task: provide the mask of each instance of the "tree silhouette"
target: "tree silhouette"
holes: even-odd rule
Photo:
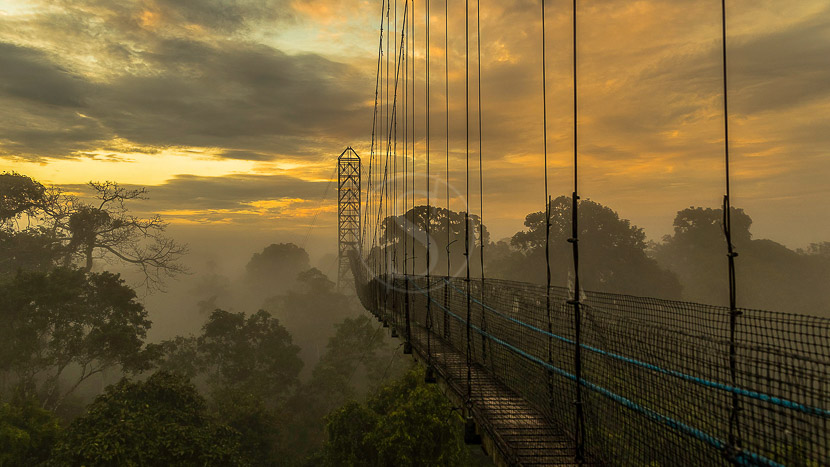
[[[292,243],[282,243],[278,244],[271,244],[260,253],[255,253],[247,264],[246,269],[245,279],[249,286],[256,295],[258,301],[270,296],[289,290],[295,285],[295,279],[300,272],[308,270],[310,266],[308,253],[302,248]]]
[[[463,275],[465,271],[465,231],[469,231],[470,265],[472,275],[480,275],[480,246],[489,244],[489,233],[485,226],[483,230],[483,240],[479,231],[481,225],[479,215],[469,215],[469,229],[465,229],[465,216],[463,212],[457,212],[434,206],[430,207],[428,212],[426,206],[416,206],[400,216],[391,216],[384,219],[380,227],[378,244],[370,253],[369,260],[388,261],[390,272],[397,264],[397,272],[404,273],[404,256],[412,258],[414,244],[414,257],[407,265],[409,271],[414,270],[416,274],[424,274],[426,270],[427,223],[429,223],[430,264],[430,273],[438,275],[447,275],[447,255],[449,252],[451,263],[450,275]],[[405,242],[407,251],[403,252]]]
[[[89,182],[94,202],[85,202],[56,188],[47,188],[30,178],[16,173],[5,173],[0,176],[0,222],[3,226],[0,246],[18,259],[0,267],[8,273],[10,266],[26,269],[41,269],[47,263],[69,266],[78,265],[87,272],[92,270],[95,259],[120,261],[134,266],[142,272],[144,279],[143,285],[150,289],[161,289],[165,278],[184,272],[184,268],[178,261],[188,248],[163,235],[167,225],[158,215],[147,218],[136,217],[126,208],[129,201],[146,199],[146,188],[127,189],[114,182]],[[39,244],[44,254],[32,255],[33,243]]]
[[[732,240],[739,255],[736,259],[738,305],[747,308],[758,308],[776,311],[806,313],[814,315],[830,315],[830,295],[823,281],[830,270],[826,242],[814,244],[806,251],[794,251],[774,241],[766,239],[753,239],[750,230],[752,219],[741,208],[731,208]],[[723,209],[691,207],[678,212],[674,221],[674,233],[664,238],[662,243],[654,248],[655,257],[662,265],[676,273],[684,287],[683,299],[692,301],[722,305],[728,304],[726,244],[723,228]]]
[[[647,256],[645,234],[642,229],[621,218],[614,210],[590,200],[581,200],[579,204],[580,279],[582,288],[589,290],[666,298],[680,298],[681,287],[674,274],[661,268],[655,261]],[[500,245],[494,255],[491,273],[512,279],[540,283],[545,282],[545,213],[541,211],[527,215],[524,224],[528,229],[517,233],[511,238],[510,245],[514,251],[510,252],[505,244]],[[572,245],[567,241],[572,235],[572,199],[561,195],[550,203],[550,254],[552,285],[565,286],[571,282],[572,258]]]

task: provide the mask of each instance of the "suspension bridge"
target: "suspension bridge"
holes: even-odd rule
[[[452,275],[448,253],[445,275],[431,261],[430,215],[434,212],[430,166],[430,47],[425,47],[425,122],[415,122],[415,1],[382,1],[372,142],[367,169],[363,170],[359,155],[349,147],[339,158],[340,276],[341,284],[353,285],[364,307],[379,319],[426,368],[426,382],[436,382],[464,413],[466,443],[482,443],[498,465],[830,465],[830,319],[738,307],[736,288],[736,251],[731,238],[731,224],[726,1],[722,0],[723,82],[725,193],[723,199],[724,279],[729,289],[729,304],[720,306],[584,290],[580,287],[579,186],[577,46],[578,0],[573,0],[573,162],[571,286],[552,286],[548,253],[546,284],[540,285],[484,277],[483,219],[478,224],[478,240],[466,200],[464,208],[464,273]],[[549,250],[551,218],[548,172],[545,42],[545,1],[540,3],[544,157],[543,161],[546,227],[545,250]],[[474,26],[478,89],[474,104],[477,108],[479,213],[484,214],[481,134],[480,7],[476,1]],[[466,199],[470,200],[470,5],[465,1]],[[425,219],[415,219],[416,157],[425,171]],[[415,271],[415,230],[422,231],[419,250],[426,268]],[[430,44],[430,1],[423,2],[425,44]],[[472,277],[470,261],[478,249],[479,277]],[[424,136],[416,149],[415,126],[424,123]],[[451,174],[447,141],[446,180]],[[389,221],[402,214],[406,222]],[[403,150],[399,151],[399,122]],[[445,199],[449,211],[449,187]]]

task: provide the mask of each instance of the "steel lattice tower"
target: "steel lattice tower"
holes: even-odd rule
[[[343,291],[349,284],[354,291],[353,278],[349,262],[349,252],[360,248],[361,238],[360,224],[361,186],[361,164],[360,157],[351,147],[347,147],[338,158],[338,289]]]

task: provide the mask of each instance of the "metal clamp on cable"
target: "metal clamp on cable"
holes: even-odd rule
[[[570,305],[580,305],[583,303],[578,299],[568,299],[566,303]]]
[[[567,241],[569,243],[576,243],[580,240],[577,238],[568,238]]]
[[[740,463],[739,460],[745,457],[744,451],[740,448],[732,445],[725,445],[722,451],[722,454],[724,458],[733,463]]]
[[[468,399],[465,403],[465,415],[464,438],[465,445],[478,445],[482,442],[480,434],[477,433],[475,420],[472,415],[472,402]]]

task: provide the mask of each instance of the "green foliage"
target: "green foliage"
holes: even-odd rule
[[[336,334],[330,338],[325,353],[313,370],[310,380],[303,384],[287,402],[286,410],[287,422],[292,427],[283,434],[283,443],[292,447],[293,458],[303,458],[321,446],[325,439],[325,416],[351,399],[359,397],[370,387],[376,387],[386,378],[400,374],[409,360],[387,345],[380,327],[364,314],[354,318],[348,318],[336,325]]]
[[[215,309],[198,337],[181,337],[160,344],[163,355],[159,368],[207,382],[209,390],[211,410],[219,420],[241,433],[241,452],[256,465],[275,465],[283,456],[278,442],[282,429],[280,410],[285,400],[297,386],[302,362],[297,355],[300,348],[293,344],[291,336],[279,321],[263,310],[251,315]]]
[[[226,387],[214,391],[211,395],[210,408],[217,418],[241,434],[240,443],[240,449],[244,456],[257,466],[284,465],[285,451],[293,448],[289,446],[282,446],[279,442],[283,433],[286,428],[278,410],[267,400],[260,395],[253,394],[239,389]]]
[[[27,176],[11,172],[3,172],[0,176],[0,222],[5,222],[15,218],[20,215],[27,212],[31,212],[43,206],[47,199],[46,188],[38,182]]]
[[[87,414],[73,421],[55,447],[53,461],[57,465],[122,465],[127,466],[150,465],[190,466],[203,465],[249,465],[241,451],[240,434],[228,426],[217,424],[208,415],[204,399],[198,394],[194,386],[180,376],[160,371],[144,382],[136,382],[126,379],[109,388],[90,405]]]
[[[197,342],[197,349],[207,371],[216,387],[233,387],[271,398],[280,398],[287,394],[288,390],[297,384],[297,377],[302,367],[302,361],[298,358],[299,347],[292,343],[292,337],[282,325],[266,311],[261,310],[256,313],[246,317],[245,313],[233,313],[218,309],[212,313]]]
[[[0,466],[12,466],[35,465],[47,460],[60,431],[58,418],[51,412],[42,408],[37,400],[30,398],[23,399],[17,398],[13,402],[0,405]]]
[[[21,389],[29,395],[40,394],[47,406],[58,407],[65,397],[90,376],[117,365],[130,372],[148,369],[152,355],[143,344],[150,324],[145,309],[137,300],[135,292],[125,284],[118,275],[107,272],[87,274],[79,270],[59,268],[47,273],[39,272],[20,273],[11,281],[0,285],[0,294],[4,299],[0,304],[0,318],[5,324],[0,330],[0,370],[11,374]],[[60,391],[59,379],[70,364],[79,367],[81,372],[68,390]]]
[[[322,456],[325,465],[381,466],[392,465],[430,466],[435,465],[466,465],[468,453],[463,442],[460,418],[445,397],[434,386],[423,384],[423,369],[417,369],[408,373],[401,379],[380,389],[370,396],[366,404],[349,403],[328,415],[326,429],[328,437]]]

